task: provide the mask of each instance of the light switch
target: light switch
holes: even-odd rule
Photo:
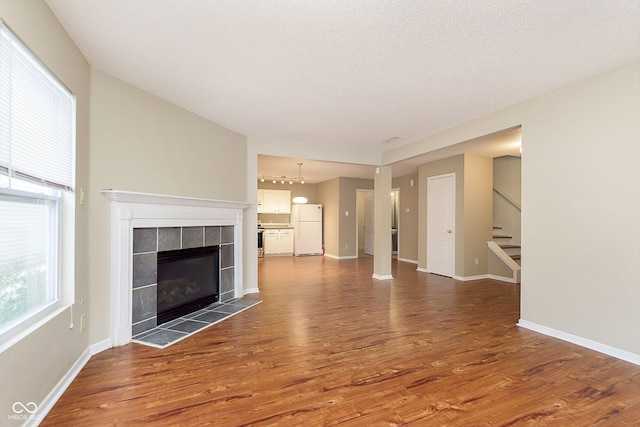
[[[348,217],[349,215],[349,211],[345,211],[345,216]]]

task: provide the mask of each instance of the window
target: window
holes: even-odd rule
[[[67,213],[63,208],[65,195],[73,192],[75,161],[75,98],[0,20],[0,337],[13,332],[48,313],[61,304],[61,232],[62,216]]]

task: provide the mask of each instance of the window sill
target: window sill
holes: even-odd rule
[[[20,341],[39,329],[69,308],[72,304],[64,304],[61,302],[57,302],[38,313],[32,317],[17,325],[0,336],[1,341],[0,346],[0,354],[4,352]]]

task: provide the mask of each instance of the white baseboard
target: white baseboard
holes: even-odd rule
[[[489,278],[489,274],[482,274],[484,275],[464,276],[459,276],[455,275],[452,277],[454,280],[463,281],[469,281],[485,279]]]
[[[488,278],[495,280],[511,283],[515,284],[519,283],[516,280],[511,277],[506,277],[490,274],[489,273]]]
[[[413,264],[418,264],[418,261],[416,260],[407,259],[403,258],[398,258],[398,262],[399,261],[405,262]]]
[[[248,288],[243,291],[243,295],[259,293],[260,292],[259,288],[255,287],[256,288]]]
[[[91,357],[92,356],[108,349],[113,347],[109,338],[104,340],[90,346],[89,348],[90,352]]]
[[[416,271],[421,272],[427,273],[429,272],[425,269],[427,268],[418,267],[417,266]]]
[[[636,354],[594,341],[535,323],[520,319],[517,325],[524,328],[549,336],[563,340],[601,353],[632,363],[636,365],[640,365],[640,355]]]
[[[66,373],[38,406],[38,410],[37,419],[27,421],[23,426],[37,426],[46,416],[79,373],[92,356],[111,347],[111,341],[107,339],[90,346],[83,352]]]
[[[371,276],[375,279],[380,280],[389,280],[393,279],[393,276],[391,275],[382,275],[374,274]]]
[[[331,254],[326,253],[324,256],[329,258],[341,260],[344,259],[357,259],[358,257],[357,255],[351,256],[339,256]]]

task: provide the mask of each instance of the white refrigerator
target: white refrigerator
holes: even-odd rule
[[[294,255],[322,255],[322,204],[294,204],[291,215],[291,223],[294,228]]]

